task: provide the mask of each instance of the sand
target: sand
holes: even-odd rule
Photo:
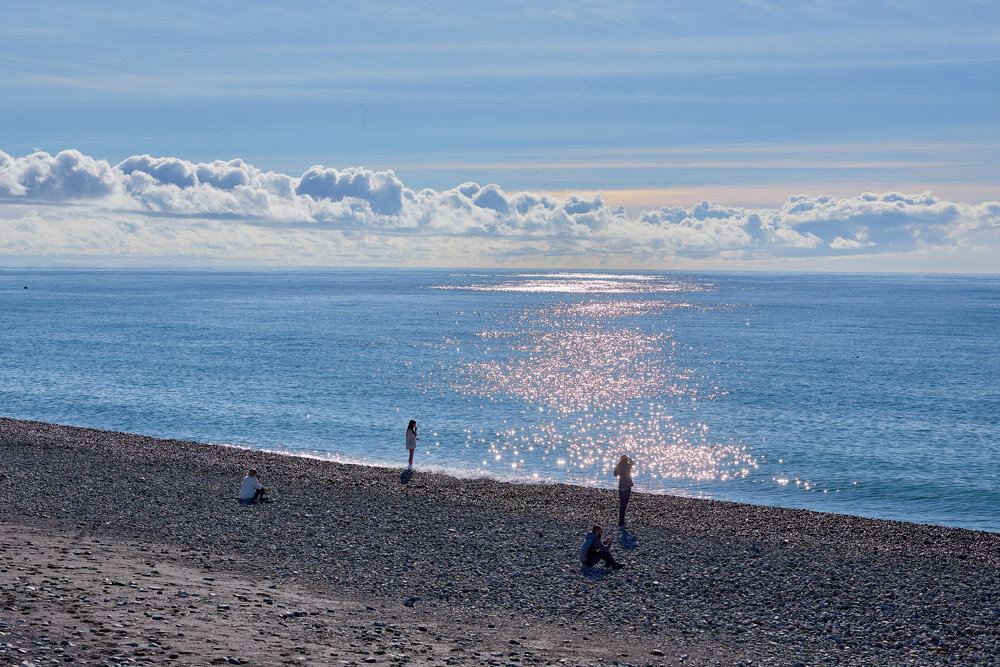
[[[453,664],[457,665],[612,664],[995,664],[1000,651],[1000,534],[641,493],[633,494],[629,524],[638,546],[614,549],[625,570],[581,569],[576,552],[591,524],[602,523],[616,536],[617,492],[555,484],[525,485],[382,468],[347,465],[292,456],[0,418],[0,664]],[[240,480],[251,465],[258,468],[276,503],[242,507],[234,499]]]

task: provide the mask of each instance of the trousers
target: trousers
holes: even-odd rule
[[[584,562],[586,566],[594,566],[598,561],[603,560],[609,567],[615,563],[609,551],[593,543],[588,550],[586,559]]]
[[[254,496],[249,499],[240,499],[239,502],[244,505],[253,504],[260,500],[265,493],[265,489],[261,488],[256,490]]]
[[[620,504],[619,509],[619,526],[625,525],[626,510],[631,496],[631,488],[625,489],[620,488],[619,491]]]

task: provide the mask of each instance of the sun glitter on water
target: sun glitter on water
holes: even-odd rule
[[[689,281],[665,280],[659,276],[627,274],[579,273],[555,273],[553,274],[519,274],[501,282],[458,285],[444,285],[436,286],[432,289],[459,290],[490,292],[506,292],[566,294],[649,294],[705,291],[711,285]]]
[[[759,463],[742,443],[715,441],[708,425],[694,419],[697,402],[716,400],[728,392],[714,378],[691,363],[697,351],[679,344],[673,337],[668,324],[672,313],[702,306],[664,300],[616,299],[612,297],[547,306],[527,311],[506,326],[482,331],[477,335],[481,361],[470,361],[452,370],[450,387],[470,397],[494,401],[519,401],[523,406],[517,419],[507,420],[503,429],[466,431],[466,447],[482,453],[484,471],[548,470],[547,477],[585,483],[605,483],[620,454],[627,453],[637,460],[636,477],[680,482],[723,481],[746,477]],[[553,292],[616,294],[618,290],[607,290],[607,274],[597,278],[575,275],[547,280]],[[644,283],[632,292],[666,292]],[[596,289],[579,289],[579,282],[593,282]],[[532,277],[527,277],[522,287],[531,288]],[[636,277],[628,276],[627,284],[637,285]]]

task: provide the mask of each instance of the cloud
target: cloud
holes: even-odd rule
[[[181,257],[233,261],[330,264],[434,265],[538,263],[541,257],[553,265],[671,265],[693,261],[736,267],[739,262],[900,255],[1000,248],[1000,201],[975,205],[939,199],[929,194],[865,193],[852,197],[792,196],[781,207],[747,208],[704,202],[689,207],[667,206],[629,216],[622,207],[610,207],[600,195],[559,197],[529,192],[508,193],[495,184],[464,183],[450,190],[411,190],[391,171],[314,166],[297,176],[261,170],[239,159],[197,163],[173,157],[132,156],[115,165],[68,149],[55,155],[40,152],[17,158],[0,151],[0,254],[7,256]]]
[[[197,166],[186,161],[175,158],[154,158],[148,155],[129,157],[116,167],[123,175],[130,176],[137,173],[148,175],[157,183],[164,185],[174,185],[180,188],[194,187],[199,181],[196,171]]]
[[[397,179],[392,171],[373,172],[362,168],[350,168],[342,171],[317,165],[312,167],[302,175],[294,194],[309,196],[315,199],[328,199],[332,201],[341,201],[347,198],[356,199],[367,203],[374,212],[386,215],[398,214],[403,206],[403,184]]]
[[[868,234],[867,229],[860,229],[857,233],[855,239],[848,239],[838,236],[833,239],[830,243],[830,247],[839,250],[854,250],[865,247],[872,247],[876,245],[874,242],[868,241]]]
[[[118,184],[118,175],[106,161],[94,159],[75,150],[65,150],[53,156],[43,152],[37,152],[21,158],[12,158],[0,150],[0,194],[4,194],[57,201],[100,198],[111,195]]]

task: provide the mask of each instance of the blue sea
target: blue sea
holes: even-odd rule
[[[1000,276],[426,270],[342,270],[284,271],[0,270],[0,415],[280,451],[376,465],[403,466],[405,423],[416,418],[421,438],[415,460],[420,468],[533,482],[556,481],[613,488],[612,466],[623,452],[635,457],[637,490],[1000,531]]]

